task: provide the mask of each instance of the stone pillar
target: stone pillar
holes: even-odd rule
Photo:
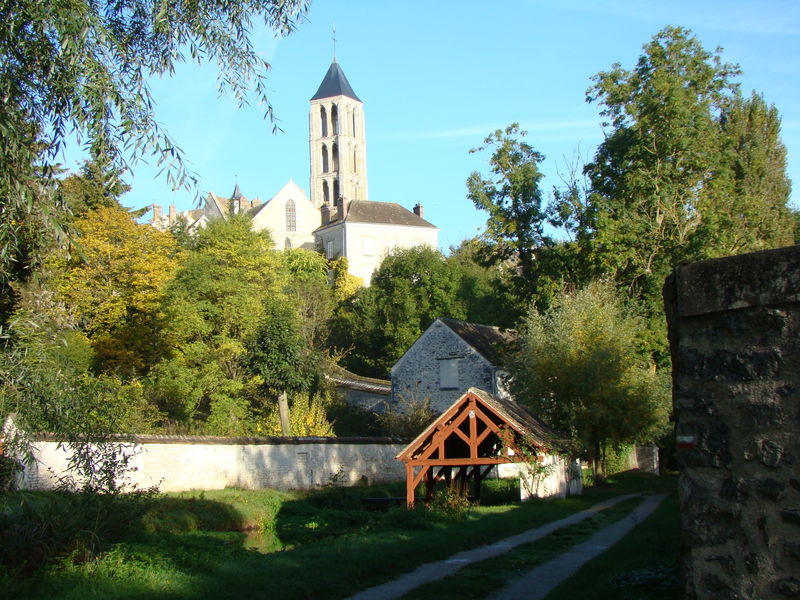
[[[679,483],[683,553],[684,598],[705,600],[740,599],[774,600],[800,597],[800,245],[781,249],[695,263],[677,268],[667,281],[664,291],[673,367],[673,401],[677,440],[677,456],[681,469]]]

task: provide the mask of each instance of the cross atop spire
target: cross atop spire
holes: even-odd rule
[[[332,30],[333,32],[332,36],[333,44],[333,62],[335,63],[337,62],[336,55],[336,31],[335,22],[333,22]]]

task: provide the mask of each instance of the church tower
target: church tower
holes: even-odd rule
[[[319,208],[326,206],[333,208],[340,197],[346,202],[368,200],[365,123],[362,103],[353,90],[335,57],[319,88],[310,101],[309,126],[310,160],[310,197],[315,206]]]

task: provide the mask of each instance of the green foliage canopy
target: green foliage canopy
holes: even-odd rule
[[[584,169],[591,185],[587,205],[573,204],[574,222],[581,228],[586,258],[595,270],[611,275],[621,288],[644,305],[656,356],[664,364],[667,360],[661,290],[665,277],[674,267],[683,262],[779,246],[791,242],[791,222],[787,206],[789,187],[785,172],[785,150],[779,138],[779,119],[775,107],[768,107],[759,95],[743,100],[733,79],[740,73],[738,66],[722,62],[720,50],[708,52],[688,30],[667,26],[647,44],[634,69],[626,70],[616,63],[611,70],[597,74],[586,100],[599,103],[609,129],[594,158]]]
[[[373,275],[371,286],[361,290],[351,299],[341,304],[333,319],[331,337],[332,345],[352,350],[345,360],[348,366],[361,374],[385,377],[391,367],[429,325],[440,315],[460,319],[466,316],[465,309],[457,295],[459,283],[455,272],[441,253],[426,246],[398,250],[387,256]]]
[[[669,407],[669,384],[649,368],[647,353],[642,351],[638,339],[639,320],[628,313],[609,283],[596,282],[572,294],[563,294],[547,312],[531,309],[520,331],[519,347],[510,362],[511,388],[515,398],[524,403],[571,442],[574,452],[588,452],[598,464],[605,446],[653,440],[666,424]]]

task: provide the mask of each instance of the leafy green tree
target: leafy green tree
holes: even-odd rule
[[[242,434],[251,430],[254,412],[259,409],[259,395],[246,367],[247,342],[255,335],[262,320],[268,299],[282,299],[285,277],[278,254],[272,250],[272,241],[266,233],[252,231],[250,218],[235,216],[227,220],[215,220],[197,234],[196,248],[189,253],[167,289],[162,305],[163,330],[162,336],[166,357],[150,373],[148,390],[153,402],[179,424],[207,425],[210,432],[222,434]]]
[[[524,305],[519,302],[513,292],[513,270],[505,264],[486,265],[483,259],[484,249],[484,242],[477,238],[463,241],[457,248],[451,248],[447,261],[458,283],[456,294],[457,303],[463,304],[465,311],[465,319],[470,322],[507,327],[514,327],[524,311]]]
[[[119,198],[130,190],[130,186],[122,182],[117,175],[108,172],[99,161],[84,161],[79,174],[72,174],[59,181],[58,185],[61,198],[71,217],[81,217],[89,211],[103,207],[119,206]]]
[[[661,295],[662,282],[671,269],[682,262],[781,245],[788,239],[787,187],[784,150],[778,136],[778,114],[757,96],[743,102],[733,80],[739,73],[738,66],[722,62],[720,50],[709,52],[684,28],[667,27],[646,44],[636,67],[628,71],[616,63],[611,70],[597,74],[586,100],[600,103],[609,129],[592,162],[584,168],[591,184],[587,203],[576,210],[583,229],[586,255],[595,270],[609,273],[628,294],[642,302],[646,312],[653,351],[661,364],[668,362]]]
[[[329,263],[320,253],[300,248],[283,251],[282,255],[287,273],[286,291],[288,302],[296,308],[299,316],[297,326],[305,341],[307,347],[322,351],[327,340],[328,332],[328,323],[334,307],[334,290],[329,283],[328,274]]]
[[[602,478],[602,460],[605,447],[654,440],[666,425],[670,402],[670,385],[650,368],[649,357],[639,343],[637,331],[641,324],[621,302],[610,284],[597,282],[575,293],[562,295],[551,309],[543,313],[532,307],[520,331],[519,347],[510,360],[511,388],[514,396],[566,438],[576,453],[587,453],[593,460],[596,476]]]
[[[478,209],[486,211],[489,215],[484,235],[486,258],[491,263],[510,260],[519,267],[521,278],[528,283],[534,279],[536,254],[539,247],[552,242],[545,233],[546,211],[539,183],[543,176],[537,165],[545,158],[523,139],[526,133],[515,123],[502,130],[498,129],[484,140],[484,145],[470,151],[475,152],[493,150],[489,161],[491,176],[485,177],[474,171],[467,180],[468,196]]]
[[[257,377],[258,384],[269,396],[289,391],[297,392],[310,390],[318,377],[321,358],[306,342],[302,334],[298,316],[295,308],[286,302],[267,302],[261,322],[249,343],[246,361],[249,368]]]
[[[346,366],[361,374],[385,377],[391,367],[429,325],[439,316],[463,319],[467,316],[464,306],[457,297],[459,283],[456,273],[441,253],[425,245],[399,250],[387,256],[373,275],[371,286],[363,289],[353,298],[339,306],[333,318],[331,340],[333,346],[351,351],[344,359]]]
[[[723,256],[793,244],[793,226],[791,212],[788,205],[792,185],[786,173],[786,149],[780,137],[780,118],[775,105],[767,105],[762,96],[753,93],[750,98],[744,99],[737,97],[721,115],[721,139],[722,165],[716,175],[717,193],[711,197],[718,205],[700,205],[703,218],[699,233],[704,246],[699,252],[700,257]]]

